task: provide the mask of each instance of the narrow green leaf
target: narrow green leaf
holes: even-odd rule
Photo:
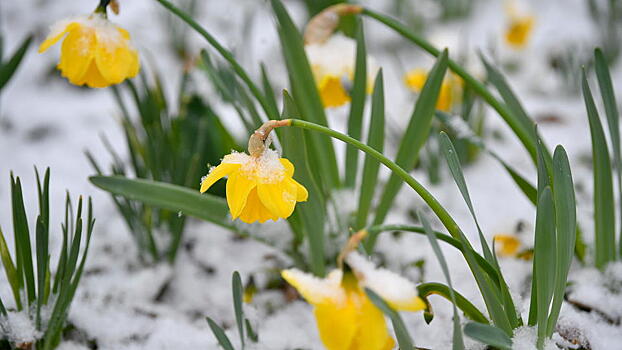
[[[403,322],[398,312],[394,310],[379,296],[375,292],[368,288],[365,288],[365,292],[375,306],[379,308],[383,313],[391,319],[398,343],[400,349],[413,349],[414,347],[412,339],[409,334],[406,327]]]
[[[356,38],[357,43],[355,68],[349,115],[348,118],[348,135],[356,139],[360,139],[362,135],[363,116],[365,105],[367,90],[367,56],[363,26],[362,21],[358,19]],[[347,146],[346,150],[345,171],[345,186],[352,188],[355,187],[358,170],[359,151],[355,147]]]
[[[6,242],[1,227],[0,230],[0,258],[5,271],[6,276],[11,288],[18,310],[22,310],[21,298],[20,294],[19,277],[12,259]]]
[[[277,29],[281,43],[283,54],[289,74],[290,83],[294,99],[298,105],[301,119],[310,121],[324,126],[328,125],[324,109],[305,51],[301,35],[280,0],[271,0],[272,7],[276,16],[278,27]],[[325,190],[340,186],[339,172],[332,139],[323,137],[317,134],[311,134],[309,146],[313,149],[311,161],[318,165],[320,173],[327,178],[320,182]]]
[[[113,194],[123,196],[129,199],[139,201],[149,205],[196,217],[206,221],[211,222],[226,228],[232,229],[232,224],[226,222],[228,210],[225,200],[220,197],[208,194],[200,194],[197,190],[193,190],[180,186],[159,182],[140,179],[130,179],[120,176],[92,176],[89,179],[94,185]]]
[[[498,154],[492,149],[487,147],[484,141],[471,129],[469,125],[460,118],[458,118],[441,111],[436,111],[435,116],[448,128],[453,131],[453,132],[459,140],[464,140],[486,152],[501,164],[511,177],[514,182],[528,199],[535,205],[537,204],[537,188],[521,175]]]
[[[325,272],[324,247],[324,239],[325,231],[324,218],[326,214],[325,203],[323,195],[312,173],[308,157],[308,152],[305,134],[301,129],[295,128],[282,128],[279,132],[284,152],[284,156],[294,164],[296,171],[294,175],[298,181],[306,187],[309,194],[307,202],[298,204],[296,208],[295,212],[300,214],[301,229],[304,236],[308,238],[311,262],[311,269],[313,273],[319,276],[323,276]],[[283,91],[283,101],[284,105],[282,114],[282,118],[287,119],[297,114],[297,107],[296,103],[286,91]]]
[[[535,234],[534,255],[533,267],[537,286],[536,290],[537,308],[538,342],[542,342],[547,332],[547,325],[550,305],[553,293],[555,278],[556,250],[555,223],[555,210],[552,197],[551,189],[548,185],[541,193],[537,208]]]
[[[33,36],[29,36],[23,40],[21,44],[16,50],[12,56],[8,61],[4,62],[0,62],[0,91],[6,85],[16,71],[23,59],[33,39]],[[0,55],[0,61],[2,58]]]
[[[555,283],[553,293],[553,301],[551,306],[551,310],[548,322],[548,328],[546,336],[549,337],[553,334],[565,294],[567,280],[568,274],[572,261],[576,238],[576,207],[573,180],[570,166],[566,152],[562,146],[557,146],[554,153],[553,164],[553,172],[555,187],[554,196],[554,202],[557,234],[556,241],[556,262]]]
[[[247,319],[245,319],[245,323],[246,331],[250,340],[255,343],[257,343],[259,339],[258,335],[253,329],[249,320]]]
[[[425,216],[421,211],[417,212],[420,221],[425,229],[428,239],[439,262],[448,285],[451,301],[453,305],[453,314],[454,312],[453,321],[453,349],[464,349],[464,343],[460,324],[460,320],[456,306],[457,304],[457,299],[452,284],[448,266],[446,261],[436,239],[436,237],[432,231],[430,224]]]
[[[36,250],[37,272],[37,297],[36,320],[36,325],[39,330],[41,326],[41,309],[44,304],[45,297],[46,275],[48,269],[49,255],[48,251],[49,239],[49,232],[42,216],[37,217],[36,230]]]
[[[496,88],[510,111],[519,123],[520,126],[526,134],[529,134],[535,141],[536,135],[534,132],[534,123],[522,106],[519,100],[501,73],[486,60],[484,56],[480,54],[480,58],[486,69],[488,79]]]
[[[619,122],[619,114],[614,90],[607,62],[601,50],[598,47],[595,51],[595,72],[597,77],[606,114],[609,132],[613,150],[614,160],[617,177],[618,187],[619,202],[622,203],[622,161]],[[622,257],[622,205],[620,205],[620,239],[618,248],[620,256]]]
[[[395,161],[399,166],[408,171],[413,169],[418,158],[419,152],[427,140],[441,85],[447,69],[448,53],[446,49],[439,57],[435,65],[429,73],[428,78],[418,98],[411,118],[404,134],[401,139]],[[377,209],[374,224],[379,224],[383,222],[393,203],[394,199],[402,185],[402,182],[398,176],[392,173],[385,187]],[[370,247],[374,246],[374,238],[370,236]]]
[[[243,288],[241,278],[239,272],[235,271],[232,277],[232,288],[233,300],[235,316],[239,334],[242,347],[243,348],[245,347],[244,324],[243,325],[244,318],[244,314],[242,306]]]
[[[500,329],[494,326],[473,322],[468,322],[464,328],[464,333],[471,338],[484,344],[496,347],[505,350],[512,350],[512,340]]]
[[[270,115],[278,116],[279,114],[276,97],[274,93],[274,90],[271,83],[265,68],[265,66],[262,62],[261,67],[261,74],[263,91],[266,98],[267,104],[271,111],[269,114]]]
[[[361,229],[366,225],[377,182],[380,164],[376,159],[369,155],[366,155],[363,170],[363,175],[360,190],[360,194],[356,219],[355,229]],[[372,108],[367,143],[369,146],[382,153],[384,146],[384,133],[385,127],[384,104],[384,91],[382,70],[380,70],[376,77],[372,100]]]
[[[21,182],[18,176],[14,181],[11,175],[13,185],[11,189],[13,216],[13,222],[16,247],[19,246],[17,255],[19,260],[18,265],[18,274],[20,270],[19,265],[21,261],[23,277],[24,277],[27,294],[28,305],[32,304],[36,298],[36,294],[32,256],[30,236],[23,198]]]
[[[602,268],[609,262],[615,260],[616,253],[615,236],[615,219],[614,208],[612,172],[608,150],[604,133],[594,101],[584,72],[583,71],[582,82],[582,87],[590,128],[592,143],[594,194],[595,254],[595,264],[598,268]]]
[[[439,137],[442,150],[453,178],[463,198],[476,225],[478,232],[482,249],[484,253],[484,257],[490,262],[493,263],[493,258],[492,253],[484,237],[480,226],[476,216],[474,210],[468,189],[461,167],[457,153],[451,141],[445,132],[441,132]]]
[[[234,350],[234,348],[231,342],[222,329],[218,324],[214,322],[211,318],[207,317],[207,321],[212,332],[216,338],[221,347],[225,350]]]
[[[445,132],[441,132],[440,137],[441,149],[446,159],[455,182],[458,187],[476,225],[478,232],[481,246],[484,253],[484,256],[489,263],[494,266],[499,280],[498,289],[502,301],[504,305],[504,310],[511,327],[514,328],[520,323],[519,318],[516,313],[515,307],[510,295],[509,289],[500,270],[497,262],[486,241],[474,211],[473,207],[457,153],[451,141]]]
[[[178,8],[170,2],[166,0],[156,0],[171,12],[187,23],[192,28],[205,38],[208,43],[230,64],[237,75],[242,79],[264,110],[270,119],[278,119],[278,115],[270,115],[271,110],[265,98],[262,94],[260,89],[253,83],[248,74],[240,64],[235,59],[233,54],[219,43],[216,39],[188,14]]]

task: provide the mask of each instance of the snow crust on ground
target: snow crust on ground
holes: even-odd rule
[[[61,350],[89,349],[88,342],[96,342],[100,349],[217,349],[217,344],[204,319],[208,315],[222,325],[236,345],[237,341],[230,286],[231,274],[235,269],[245,276],[254,273],[262,286],[269,272],[293,264],[278,250],[251,240],[235,239],[230,233],[212,225],[191,221],[175,266],[160,265],[145,267],[140,264],[130,233],[106,193],[95,188],[86,179],[93,173],[82,151],[89,149],[103,165],[111,161],[98,137],[103,133],[122,156],[126,156],[123,136],[115,118],[119,113],[110,91],[74,88],[52,71],[58,57],[58,46],[39,56],[32,47],[19,71],[0,97],[0,214],[0,226],[10,233],[9,170],[22,178],[30,221],[35,216],[35,182],[32,167],[52,167],[51,191],[52,233],[59,233],[62,213],[59,208],[67,188],[75,198],[79,194],[93,196],[97,221],[85,273],[67,320],[76,327],[71,339],[61,343]],[[577,43],[590,56],[596,32],[582,0],[531,1],[530,6],[537,17],[533,41],[525,51],[516,53],[502,46],[503,11],[501,2],[480,0],[470,19],[428,29],[428,38],[437,45],[449,47],[451,56],[468,53],[467,67],[477,75],[484,76],[475,56],[478,48],[488,55],[490,47],[495,47],[495,60],[511,59],[522,63],[520,70],[507,77],[529,113],[539,120],[540,130],[549,145],[563,144],[570,156],[577,192],[578,216],[588,244],[593,241],[591,168],[583,159],[591,153],[587,120],[581,96],[569,94],[564,83],[548,69],[546,53]],[[584,307],[563,303],[556,337],[575,338],[596,350],[622,349],[621,304],[622,265],[611,265],[604,274],[575,263],[570,274],[569,300],[579,301]],[[276,90],[288,87],[272,16],[266,2],[250,0],[220,1],[202,1],[194,16],[227,47],[232,49],[254,78],[259,78],[259,61],[266,62]],[[489,242],[495,233],[516,233],[527,247],[531,244],[535,211],[494,159],[484,155],[464,172],[479,221]],[[413,109],[413,95],[403,86],[402,76],[408,69],[432,66],[433,60],[380,24],[365,20],[369,53],[384,70],[388,131],[403,130]],[[291,302],[280,292],[270,291],[259,293],[246,311],[261,337],[256,349],[322,349],[310,306],[301,300]],[[173,101],[182,68],[169,49],[163,8],[153,1],[121,1],[121,15],[110,17],[118,25],[128,30],[146,68],[154,68],[164,75]],[[27,33],[35,33],[37,44],[47,35],[49,26],[57,20],[91,12],[96,2],[61,0],[50,2],[25,0],[0,3],[0,26],[5,34],[6,51],[10,53]],[[389,269],[417,282],[445,282],[439,265],[424,236],[405,233],[396,238],[385,232],[379,239],[375,258]],[[402,313],[417,346],[436,349],[450,348],[452,308],[443,298],[431,296],[436,318],[426,326],[421,313]],[[526,153],[499,117],[488,111],[486,142],[525,176],[534,181],[536,174]],[[450,212],[474,243],[477,239],[475,227],[455,185],[445,173],[442,185],[432,187],[422,171],[414,174]],[[501,265],[521,314],[528,314],[531,264],[523,260],[501,259]],[[485,307],[463,258],[454,248],[441,246],[450,267],[454,287],[483,311]],[[412,223],[409,211],[422,207],[422,200],[404,186],[386,223]],[[205,86],[205,96],[240,139],[247,137],[237,123],[233,110],[222,104],[211,89]],[[250,226],[261,236],[282,243],[288,235],[284,222]],[[344,131],[348,109],[344,107],[328,111],[331,126]],[[533,343],[533,330],[521,329],[515,337],[516,349],[528,349]],[[287,5],[299,26],[306,20],[302,3],[288,0]],[[0,296],[9,306],[12,296],[4,275],[0,273]],[[352,193],[341,193],[337,202],[340,211],[353,208]],[[611,68],[617,91],[622,91],[622,73],[619,64]],[[189,30],[190,46],[197,51],[206,46],[199,36]],[[387,13],[391,8],[390,1],[366,1],[371,7]],[[418,5],[432,17],[436,8],[432,1],[421,1]],[[53,257],[60,244],[59,235],[51,235]],[[468,349],[484,349],[481,345],[466,338]],[[386,142],[386,153],[395,154],[395,143]],[[414,261],[426,260],[423,271],[413,266]],[[338,143],[339,158],[343,159],[343,146]],[[7,244],[12,247],[12,236],[7,233]],[[28,330],[26,324],[14,333]],[[545,116],[557,116],[555,123]],[[501,138],[491,137],[494,130]]]

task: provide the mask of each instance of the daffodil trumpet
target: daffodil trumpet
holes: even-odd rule
[[[280,157],[277,151],[269,148],[270,132],[276,127],[289,125],[289,120],[276,121],[272,120],[267,122],[254,132],[249,139],[248,146],[249,154],[234,152],[225,156],[220,165],[213,167],[201,182],[200,193],[206,192],[217,180],[227,176],[226,196],[231,215],[234,220],[238,218],[245,223],[264,222],[268,220],[276,221],[280,218],[287,218],[293,213],[296,203],[306,201],[308,197],[308,193],[305,187],[293,179],[294,171],[294,165],[288,160]]]
[[[140,68],[138,53],[131,43],[129,32],[115,25],[107,19],[106,8],[111,0],[102,0],[94,13],[88,16],[82,16],[60,21],[53,26],[48,36],[39,47],[39,54],[45,51],[64,37],[61,49],[60,61],[57,66],[63,76],[71,83],[79,86],[86,85],[93,88],[101,88],[120,83],[126,79],[136,76]]]
[[[378,269],[366,258],[353,251],[366,234],[364,230],[352,236],[352,237],[340,255],[338,264],[342,266],[332,271],[324,278],[319,278],[296,269],[282,270],[282,277],[298,291],[306,301],[314,306],[314,313],[320,337],[327,350],[388,350],[394,347],[395,341],[389,334],[385,319],[380,309],[376,307],[366,295],[365,288],[369,288],[384,299],[393,309],[405,311],[422,311],[426,306],[425,302],[419,297],[415,285],[408,280],[386,269]]]

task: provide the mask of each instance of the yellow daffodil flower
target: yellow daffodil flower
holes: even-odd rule
[[[426,307],[424,302],[419,298],[414,284],[398,275],[384,269],[378,269],[364,257],[355,252],[350,252],[344,259],[351,270],[345,271],[336,269],[329,273],[326,278],[321,279],[296,269],[282,270],[282,277],[297,290],[313,306],[320,337],[327,350],[388,350],[394,347],[395,341],[389,334],[383,314],[371,301],[364,292],[364,288],[369,288],[379,295],[395,310],[418,311]]]
[[[129,33],[125,30],[108,21],[102,13],[95,13],[87,17],[78,17],[73,19],[61,21],[53,26],[49,35],[39,48],[40,53],[45,51],[66,35],[61,47],[61,56],[57,68],[61,71],[61,75],[66,78],[73,84],[81,86],[85,84],[90,87],[100,88],[119,83],[128,78],[136,76],[140,68],[138,53],[131,43]]]
[[[228,175],[226,190],[227,202],[233,219],[239,218],[246,223],[251,223],[258,221],[262,223],[270,219],[276,221],[280,218],[286,218],[291,215],[297,202],[306,201],[308,196],[307,189],[293,179],[294,167],[290,161],[284,158],[279,158],[277,151],[266,149],[259,155],[254,156],[235,152],[224,157],[220,165],[214,167],[202,181],[200,191],[205,192],[218,180]]]
[[[498,234],[493,237],[496,247],[496,251],[499,256],[506,257],[513,257],[517,256],[519,249],[521,246],[521,242],[515,235]]]
[[[462,81],[459,77],[449,74],[442,82],[436,106],[436,109],[447,112],[450,112],[453,105],[459,102],[460,98],[460,94],[462,87]],[[410,71],[404,76],[404,82],[411,90],[417,93],[421,92],[429,74],[423,69],[418,68]]]
[[[314,43],[308,43],[305,48],[322,102],[325,108],[341,106],[351,101],[350,88],[353,82],[354,68],[356,49],[355,41],[341,34],[334,34],[324,42]],[[373,78],[377,69],[372,59],[368,58],[368,81],[367,92],[370,93],[373,86]]]
[[[506,9],[506,13],[509,19],[504,35],[506,43],[511,47],[518,49],[522,49],[527,45],[535,23],[535,16],[519,13],[515,2],[507,2],[505,7]]]
[[[531,33],[535,22],[534,17],[530,16],[524,17],[512,18],[508,25],[506,29],[505,35],[505,39],[508,44],[513,47],[519,49],[525,47],[528,42]]]

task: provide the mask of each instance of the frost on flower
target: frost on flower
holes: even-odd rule
[[[354,40],[341,34],[334,34],[329,39],[324,42],[307,44],[305,47],[306,53],[310,63],[320,96],[325,107],[338,107],[349,102],[351,98],[350,91],[353,79],[356,53],[356,44]],[[368,58],[368,92],[371,90],[373,78],[378,69],[370,58]]]
[[[262,223],[270,219],[276,221],[280,218],[287,218],[292,214],[297,202],[306,201],[308,196],[306,188],[293,179],[294,167],[290,161],[284,158],[280,158],[277,152],[268,148],[259,156],[252,156],[245,153],[234,152],[224,157],[220,165],[211,169],[209,173],[202,181],[200,192],[206,192],[216,181],[228,175],[226,187],[227,202],[233,219],[240,218],[242,222],[251,223],[258,221]]]
[[[352,271],[333,270],[326,278],[321,279],[296,269],[283,270],[282,276],[290,284],[313,306],[320,337],[327,349],[332,350],[348,349],[353,350],[381,350],[390,349],[394,346],[395,342],[389,334],[383,314],[369,299],[363,288],[370,288],[384,299],[396,310],[417,311],[425,308],[425,304],[418,296],[413,283],[385,269],[377,269],[366,259],[355,252],[350,252],[346,258],[346,262]]]
[[[53,25],[47,38],[39,47],[40,54],[45,51],[65,36],[61,49],[61,56],[57,68],[61,71],[61,75],[66,78],[73,84],[81,86],[85,84],[90,87],[99,88],[117,84],[128,78],[136,76],[140,68],[138,53],[131,43],[129,33],[125,30],[115,25],[98,12],[88,16],[82,16],[60,21]]]

